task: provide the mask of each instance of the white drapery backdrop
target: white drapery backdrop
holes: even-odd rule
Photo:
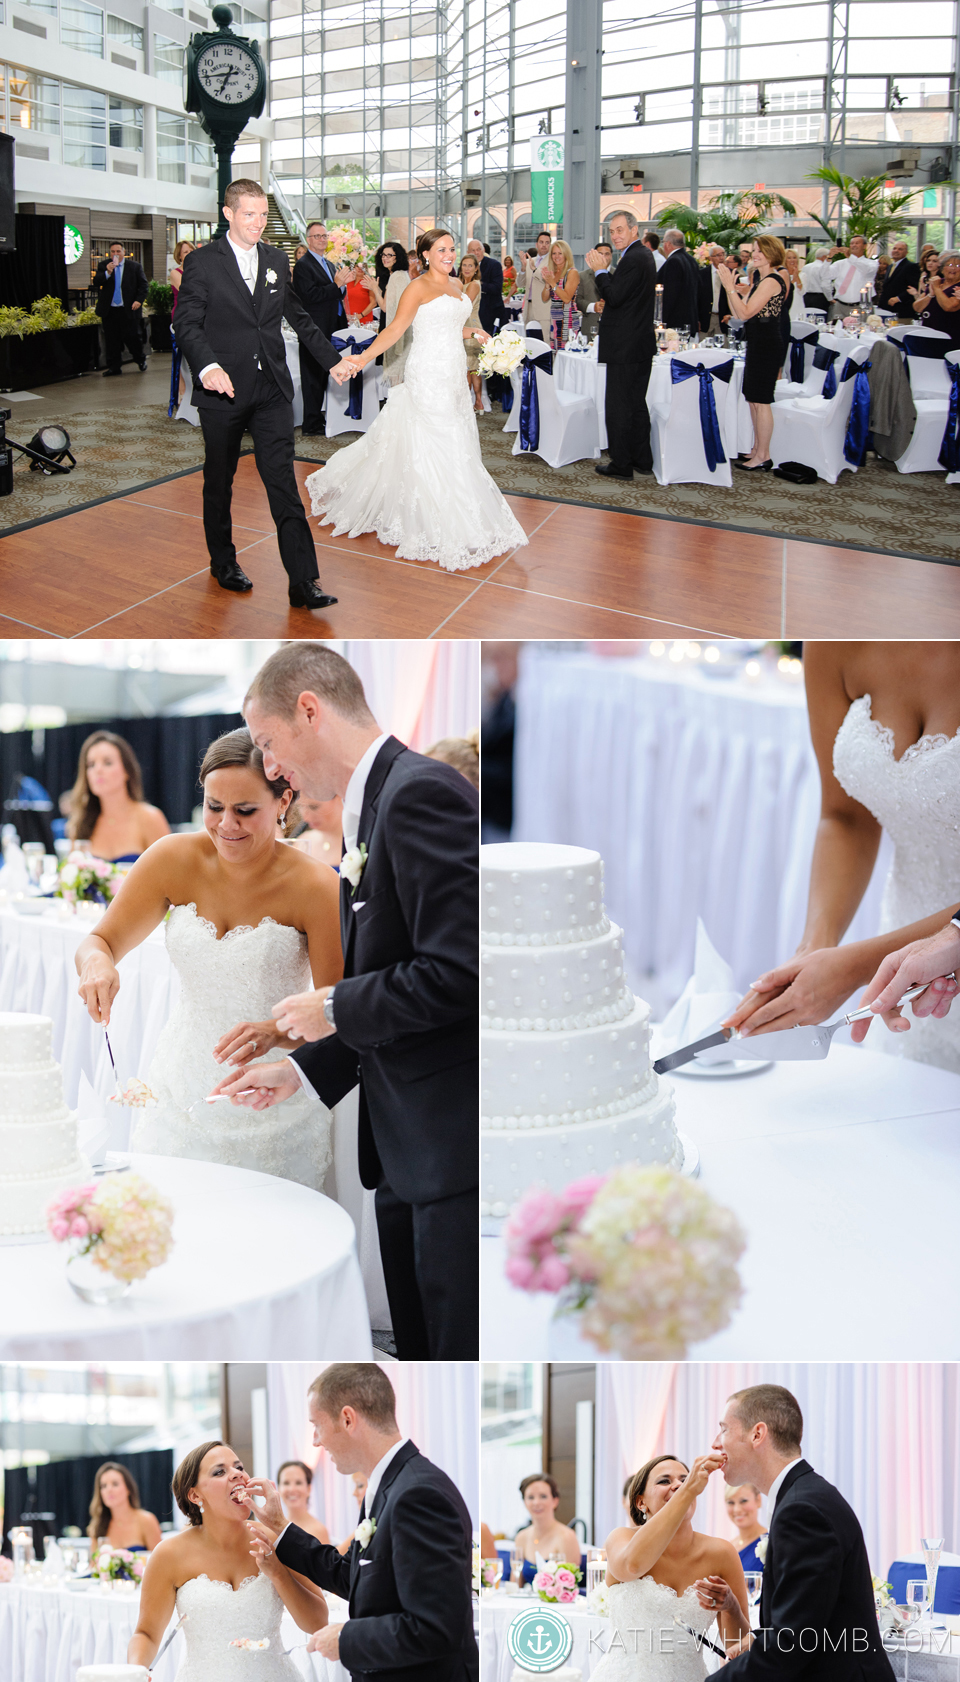
[[[944,1536],[944,1551],[960,1550],[960,1369],[954,1363],[814,1364],[733,1363],[604,1363],[596,1367],[595,1509],[597,1541],[623,1520],[620,1499],[624,1479],[655,1454],[674,1453],[687,1464],[711,1446],[727,1399],[736,1390],[760,1383],[781,1383],[796,1396],[804,1417],[803,1454],[810,1464],[841,1491],[859,1517],[874,1573],[884,1575],[892,1560],[918,1553],[921,1535]],[[696,1507],[695,1528],[725,1538],[733,1533],[723,1505],[724,1483],[715,1476]]]
[[[344,656],[361,677],[370,709],[383,728],[420,753],[444,736],[464,736],[479,724],[480,645],[473,639],[457,640],[346,640],[342,645]]]
[[[380,1363],[396,1394],[399,1430],[414,1441],[418,1449],[452,1478],[467,1505],[475,1529],[479,1524],[479,1366],[468,1362]],[[308,1417],[307,1394],[310,1384],[329,1362],[271,1363],[268,1368],[268,1415],[269,1475],[275,1480],[278,1466],[286,1460],[300,1459],[314,1470],[310,1510],[326,1525],[333,1541],[341,1541],[354,1530],[358,1516],[350,1478],[337,1472],[326,1452],[313,1446],[313,1430]]]

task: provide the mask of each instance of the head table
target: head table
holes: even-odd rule
[[[94,1663],[125,1663],[128,1644],[137,1624],[139,1592],[91,1586],[68,1588],[34,1578],[0,1585],[0,1682],[75,1682],[78,1667]],[[350,1682],[342,1665],[308,1653],[299,1645],[308,1639],[285,1611],[281,1625],[283,1647],[298,1646],[291,1656],[301,1676],[313,1682]],[[152,1673],[153,1682],[173,1682],[186,1653],[185,1637],[180,1632]],[[347,1603],[334,1596],[327,1596],[331,1622],[344,1622],[348,1616]]]

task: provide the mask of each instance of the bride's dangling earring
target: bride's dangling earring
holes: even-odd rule
[[[201,1517],[204,1513],[204,1506],[201,1500],[197,1502],[197,1504]]]

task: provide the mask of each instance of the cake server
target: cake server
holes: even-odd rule
[[[722,1028],[705,1038],[677,1050],[656,1061],[653,1066],[655,1073],[662,1075],[693,1060],[704,1050],[726,1044],[730,1046],[732,1059],[765,1061],[792,1060],[818,1060],[827,1056],[834,1035],[839,1029],[856,1021],[874,1017],[871,1006],[867,1005],[843,1015],[832,1023],[801,1026],[768,1033],[758,1033],[743,1037],[730,1028]],[[907,990],[899,1002],[904,1003],[920,994],[930,984],[922,982]]]
[[[175,1636],[185,1621],[187,1614],[183,1614],[163,1642],[156,1655],[150,1668],[154,1669],[163,1655],[171,1644]]]
[[[107,1025],[104,1021],[101,1025],[103,1029],[109,1056],[115,1078],[116,1088],[118,1096],[122,1098],[122,1090],[117,1069],[110,1042]]]

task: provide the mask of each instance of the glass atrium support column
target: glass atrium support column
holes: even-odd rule
[[[954,30],[951,142],[949,153],[950,178],[956,181],[960,167],[960,0],[955,0],[954,11]],[[944,192],[944,205],[946,220],[946,236],[948,248],[953,248],[956,236],[956,219],[957,197],[956,190],[951,189]]]
[[[601,153],[601,100],[602,0],[567,0],[566,23],[565,153],[563,226],[567,243],[571,246],[576,267],[582,265],[585,252],[593,248],[600,234]]]
[[[700,148],[700,124],[702,100],[701,77],[701,59],[703,0],[695,0],[694,13],[694,51],[692,101],[690,185],[690,207],[695,211],[698,207]]]
[[[143,105],[143,155],[144,175],[147,180],[156,180],[158,167],[157,162],[157,108],[152,105]]]

